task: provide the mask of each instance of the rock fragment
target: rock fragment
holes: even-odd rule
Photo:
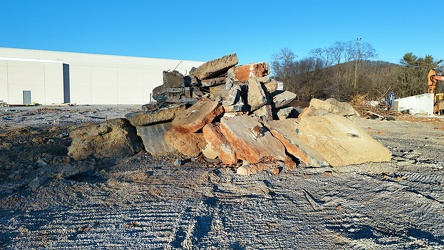
[[[192,75],[200,80],[202,80],[212,78],[224,73],[230,68],[238,64],[238,59],[236,54],[230,54],[217,59],[212,60],[205,63],[198,67],[192,74]]]
[[[134,112],[126,114],[125,118],[129,120],[132,125],[136,127],[139,126],[143,126],[163,122],[168,122],[172,120],[176,117],[181,114],[186,110],[186,106],[182,104],[183,105],[171,105],[167,107],[151,111]]]
[[[139,152],[142,148],[142,144],[140,139],[137,135],[136,129],[129,122],[129,121],[123,118],[117,118],[108,120],[101,124],[97,125],[85,125],[70,132],[70,137],[72,141],[71,145],[68,149],[68,155],[77,160],[83,160],[90,156],[93,156],[97,158],[101,158],[125,156],[131,155]]]
[[[167,156],[176,154],[177,152],[175,149],[165,142],[164,135],[166,132],[172,128],[171,122],[167,122],[169,123],[164,123],[156,124],[148,126],[136,126],[137,131],[137,135],[142,139],[145,150],[153,156]]]
[[[206,145],[207,144],[204,138],[202,133],[184,133],[177,131],[173,129],[169,129],[164,135],[165,142],[172,147],[184,155],[194,157],[198,156]]]
[[[217,152],[219,158],[224,164],[231,165],[236,163],[237,159],[235,154],[235,150],[232,147],[230,143],[224,136],[221,131],[219,126],[214,124],[210,123],[205,125],[203,129],[204,139],[208,143],[207,147],[211,147],[213,151]]]
[[[266,76],[269,74],[269,66],[267,63],[264,62],[260,63],[253,63],[234,67],[234,71],[235,77],[235,81],[243,82],[247,82],[251,78],[258,78]]]
[[[208,123],[212,122],[215,118],[223,113],[223,107],[217,102],[206,98],[202,98],[197,101],[194,105],[187,109],[181,114],[175,117],[175,118],[172,122],[173,129],[180,132],[185,133],[196,132],[202,128]]]
[[[266,95],[263,89],[262,85],[258,80],[257,82],[257,78],[250,78],[248,81],[248,105],[250,105],[250,111],[254,111],[258,109],[267,104],[268,100]]]
[[[293,93],[288,91],[284,91],[273,96],[273,103],[275,108],[280,108],[285,106],[292,102],[292,101],[296,99],[296,94]]]
[[[284,145],[280,141],[272,136],[270,132],[265,129],[262,125],[253,118],[247,115],[240,115],[242,116],[228,117],[224,116],[221,120],[220,125],[222,134],[225,136],[235,150],[237,158],[253,164],[266,160],[277,160],[284,161],[286,157]],[[262,129],[259,133],[255,133],[254,129],[258,127]]]
[[[271,132],[279,141],[283,143],[288,153],[292,155],[309,166],[316,167],[325,167],[330,165],[323,156],[317,151],[310,146],[298,136],[298,123],[296,119],[286,119],[284,120],[278,120],[270,121],[265,124],[266,126]]]
[[[360,164],[370,162],[383,162],[391,160],[391,152],[385,147],[366,133],[358,126],[348,119],[343,116],[331,114],[321,116],[305,117],[301,119],[298,128],[298,136],[319,153],[329,162],[331,166],[342,166],[354,164]]]

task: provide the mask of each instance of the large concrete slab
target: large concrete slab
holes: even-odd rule
[[[136,135],[136,130],[125,118],[114,118],[106,121],[100,124],[86,124],[70,131],[69,135],[72,140],[71,144],[68,148],[68,155],[76,160],[83,160],[91,156],[98,158],[106,158],[132,155],[138,152],[142,149],[142,144],[140,138]]]
[[[211,99],[201,98],[193,105],[178,116],[176,116],[172,122],[173,129],[185,133],[196,132],[202,128],[208,123],[212,122],[214,118],[222,114],[224,110],[223,109],[219,102],[210,100]]]
[[[142,139],[145,150],[153,156],[169,156],[178,152],[172,147],[165,142],[164,135],[172,127],[171,122],[167,122],[169,123],[164,123],[156,124],[148,126],[136,126],[137,131],[137,135]]]
[[[241,82],[247,82],[249,78],[256,77],[258,78],[266,76],[269,74],[269,67],[267,63],[265,62],[261,62],[263,63],[254,63],[243,65],[237,66],[234,68],[235,80]]]
[[[316,167],[325,167],[330,165],[323,156],[304,141],[299,137],[297,132],[298,120],[296,119],[286,119],[284,120],[280,120],[268,121],[265,125],[271,132],[273,136],[280,140],[284,145],[288,153],[294,156],[309,166]]]
[[[209,87],[213,86],[224,85],[226,81],[226,77],[222,76],[224,77],[218,77],[206,79],[200,81],[201,85],[205,87]]]
[[[169,129],[164,135],[165,142],[169,145],[174,148],[181,153],[187,156],[195,157],[198,156],[206,145],[207,144],[203,136],[203,133],[182,133],[173,129]]]
[[[285,106],[292,102],[292,101],[296,99],[297,95],[289,91],[283,91],[273,96],[273,103],[275,108],[280,108]]]
[[[258,122],[253,118],[247,115],[242,115],[240,116],[228,117],[224,116],[221,120],[220,125],[222,134],[227,138],[231,145],[235,150],[238,159],[245,160],[252,164],[266,160],[277,160],[284,161],[286,157],[284,145],[277,139]]]
[[[250,78],[248,81],[248,94],[247,98],[248,100],[248,104],[251,106],[250,111],[253,111],[258,109],[267,104],[268,100],[264,90],[261,83],[256,79],[258,78]]]
[[[235,154],[235,150],[232,147],[229,141],[225,138],[220,129],[220,127],[213,123],[209,123],[203,127],[204,138],[208,144],[207,147],[211,147],[215,151],[217,152],[219,158],[224,164],[231,165],[236,163],[237,159]]]
[[[358,126],[347,118],[343,116],[331,114],[321,116],[305,117],[301,119],[297,129],[298,136],[319,153],[329,162],[331,166],[342,166],[354,164],[360,164],[368,162],[383,162],[391,160],[391,152],[379,142],[375,140]]]
[[[129,120],[132,125],[136,127],[141,126],[162,122],[167,122],[173,120],[177,116],[182,113],[186,110],[186,105],[172,105],[168,107],[152,111],[131,112],[125,115],[125,118]]]
[[[200,80],[202,80],[215,77],[226,72],[228,69],[238,64],[238,59],[236,54],[230,54],[217,59],[212,60],[205,63],[198,67],[195,72],[192,73],[192,75]]]

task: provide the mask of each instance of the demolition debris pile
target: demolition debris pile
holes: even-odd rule
[[[237,170],[239,174],[249,174],[286,164],[290,169],[300,162],[312,167],[335,166],[387,161],[391,159],[390,151],[366,133],[346,117],[359,115],[350,105],[331,99],[324,101],[313,99],[310,103],[310,107],[301,111],[289,105],[297,96],[293,93],[282,89],[283,84],[269,77],[269,67],[267,63],[255,63],[238,66],[238,59],[235,53],[205,63],[191,70],[189,75],[185,76],[176,71],[163,71],[163,84],[154,89],[153,96],[156,102],[142,106],[142,111],[127,114],[125,118],[113,119],[98,125],[89,125],[78,128],[71,133],[72,141],[68,154],[78,160],[92,156],[101,158],[137,152],[144,149],[153,156],[168,156],[181,154],[191,158],[202,154],[208,159],[218,159],[224,164],[230,166],[240,166]]]

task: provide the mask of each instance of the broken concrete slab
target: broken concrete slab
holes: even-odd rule
[[[156,98],[160,98],[166,94],[167,92],[171,92],[172,89],[180,89],[184,87],[185,83],[184,77],[180,72],[173,70],[175,71],[163,71],[163,84],[154,88],[153,91],[153,97],[157,100]]]
[[[194,157],[198,156],[207,143],[204,138],[202,133],[182,133],[173,129],[169,129],[164,135],[165,142],[172,147],[184,155]]]
[[[279,120],[283,120],[289,118],[297,118],[299,114],[295,108],[293,107],[286,107],[288,108],[283,108],[279,109],[277,113],[277,117]]]
[[[282,92],[272,96],[274,97],[272,98],[273,102],[275,108],[280,108],[285,106],[292,102],[292,101],[296,99],[297,95],[289,91],[284,91]]]
[[[220,96],[223,104],[224,106],[227,105],[233,105],[240,101],[241,99],[241,87],[238,85],[234,85],[233,87],[227,90],[225,89],[220,90],[222,91],[217,92],[216,96]]]
[[[272,94],[277,91],[281,91],[280,92],[284,91],[283,84],[284,86],[283,82],[277,81],[274,79],[269,78],[268,76],[264,76],[264,77],[257,78],[259,82],[261,82],[265,88],[267,92],[267,93]]]
[[[334,114],[344,116],[359,116],[359,113],[348,103],[344,102],[340,102],[333,98],[330,98],[324,101],[314,98],[310,102],[309,107],[304,110],[299,117],[300,118],[305,117],[322,115],[327,114]]]
[[[262,85],[258,80],[257,82],[257,78],[249,78],[248,83],[248,104],[250,107],[250,111],[252,111],[256,110],[260,108],[268,103],[268,100],[266,95],[263,89]]]
[[[303,140],[299,137],[297,132],[298,128],[298,119],[286,119],[284,120],[276,120],[267,122],[265,125],[271,132],[273,136],[277,138],[285,147],[288,153],[292,155],[309,166],[316,167],[325,167],[330,165],[323,156],[318,152],[310,146]]]
[[[171,121],[167,123],[161,123],[148,126],[136,126],[137,131],[137,135],[142,139],[145,150],[153,156],[168,156],[172,155],[177,154],[176,150],[165,142],[164,135],[166,132],[172,128]]]
[[[224,85],[226,82],[226,77],[214,77],[216,78],[212,78],[201,80],[200,82],[202,86],[207,87],[222,85]]]
[[[172,123],[173,129],[178,131],[184,133],[196,132],[202,128],[208,123],[212,122],[214,118],[222,114],[224,111],[223,107],[216,101],[211,100],[206,98],[200,98],[196,103],[186,110],[181,114],[175,117]]]
[[[202,80],[215,77],[226,72],[228,69],[238,64],[238,59],[236,54],[230,54],[217,59],[212,60],[205,63],[198,67],[191,75],[192,75],[200,80]]]
[[[212,100],[215,100],[217,96],[221,96],[225,94],[223,93],[227,91],[225,87],[225,85],[216,85],[208,88],[209,93]]]
[[[254,111],[253,114],[256,117],[262,122],[269,121],[273,120],[273,116],[272,107],[271,105],[265,105],[260,108]]]
[[[370,162],[383,162],[391,160],[391,152],[385,147],[366,133],[357,125],[343,116],[331,114],[321,116],[305,117],[300,120],[298,127],[298,136],[323,156],[329,162],[331,166],[343,166],[353,164],[360,164]]]
[[[241,101],[240,101],[233,105],[223,105],[225,113],[239,113],[239,112],[243,113],[247,113],[248,111],[248,107]]]
[[[263,63],[253,63],[234,67],[234,75],[235,81],[242,82],[247,82],[249,78],[254,78],[252,77],[258,78],[266,76],[269,74],[269,65],[265,62],[261,62]]]
[[[240,115],[242,116],[229,117],[225,116],[221,118],[220,126],[222,134],[225,136],[235,150],[237,158],[253,164],[266,160],[268,161],[273,160],[277,160],[284,161],[286,157],[285,149],[282,143],[277,139],[257,121],[253,118],[247,115]]]
[[[270,80],[272,81],[264,82],[263,83],[263,84],[269,94],[272,94],[278,90],[279,86],[279,82],[275,80]],[[260,82],[260,79],[259,80]]]
[[[183,105],[171,105],[165,108],[158,109],[153,111],[146,111],[129,113],[125,115],[125,118],[129,120],[132,125],[136,127],[139,126],[143,126],[156,123],[163,122],[171,121],[176,117],[181,114],[186,110],[186,106],[182,104]]]
[[[179,72],[175,70],[171,71],[163,71],[163,85],[167,88],[178,88],[185,87],[184,84],[185,83],[184,76]]]
[[[209,123],[203,127],[203,132],[205,140],[208,144],[213,150],[217,152],[219,158],[224,164],[231,165],[236,163],[237,159],[235,154],[235,150],[232,147],[229,141],[225,138],[220,129],[220,127],[213,123]]]
[[[92,156],[99,158],[126,156],[134,154],[138,152],[142,149],[142,143],[140,139],[137,135],[136,129],[131,125],[129,121],[123,118],[117,118],[108,120],[100,124],[91,124],[82,126],[71,131],[69,134],[72,140],[71,146],[68,147],[68,155],[76,160],[82,160]]]

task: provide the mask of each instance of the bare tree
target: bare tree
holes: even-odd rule
[[[376,56],[375,51],[369,43],[364,43],[356,44],[352,41],[347,42],[335,42],[331,47],[312,49],[309,53],[310,57],[304,58],[300,60],[296,60],[296,56],[292,51],[287,48],[282,49],[279,53],[273,55],[271,65],[275,77],[283,82],[287,89],[295,93],[302,99],[308,99],[313,97],[322,98],[333,96],[338,99],[345,101],[349,100],[358,90],[358,88],[354,88],[356,81],[360,79],[367,82],[371,80],[364,75],[360,76],[357,71],[360,62],[372,58]]]
[[[279,53],[272,55],[271,67],[274,75],[277,80],[283,81],[286,86],[293,91],[297,88],[296,84],[296,80],[297,70],[295,58],[297,57],[291,50],[287,48],[283,48]]]

